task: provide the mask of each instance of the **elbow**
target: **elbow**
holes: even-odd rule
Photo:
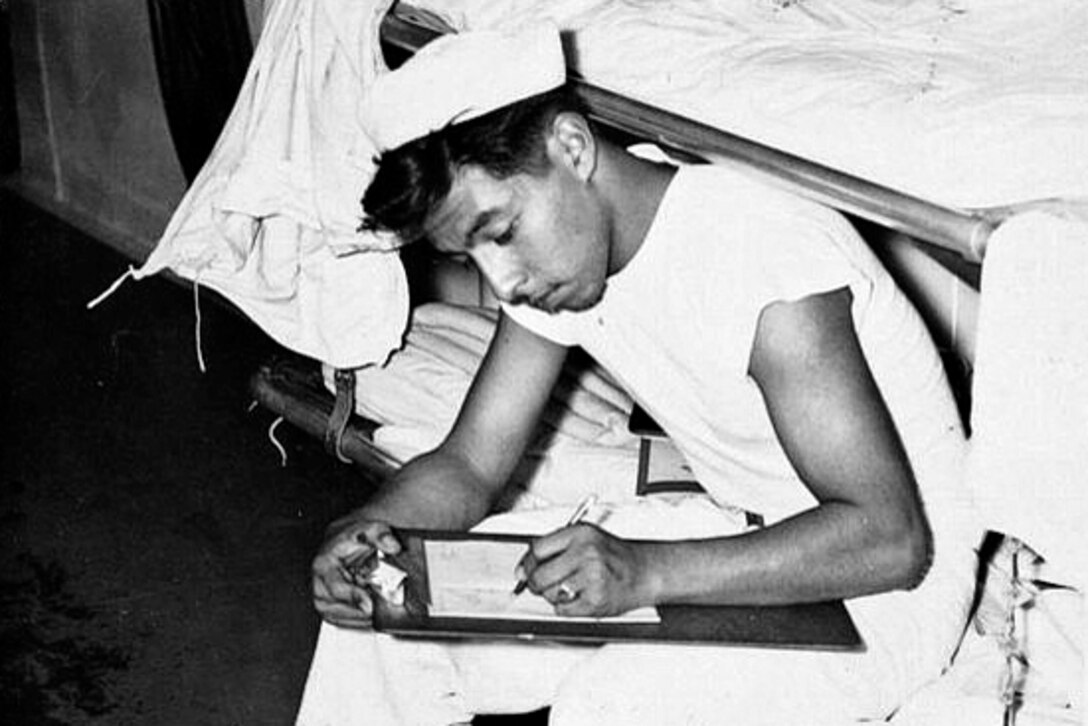
[[[921,509],[894,512],[886,507],[870,512],[865,519],[866,567],[869,575],[867,589],[869,594],[899,590],[912,590],[921,585],[928,573],[932,561],[933,539],[927,519]]]
[[[889,585],[891,589],[910,590],[917,588],[924,580],[930,568],[933,557],[933,537],[923,516],[898,530],[887,539],[889,566],[886,571],[891,575]]]

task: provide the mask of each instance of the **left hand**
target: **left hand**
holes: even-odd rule
[[[650,583],[646,544],[620,539],[589,523],[564,528],[535,540],[519,565],[519,574],[527,578],[529,589],[555,605],[556,611],[559,615],[601,617],[617,615],[636,608],[654,604]]]

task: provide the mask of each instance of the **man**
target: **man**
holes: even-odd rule
[[[972,529],[956,526],[962,431],[938,358],[921,322],[850,225],[838,214],[718,167],[676,167],[635,157],[597,134],[566,89],[558,34],[548,28],[512,35],[469,33],[437,40],[372,88],[366,108],[371,129],[385,151],[364,201],[368,227],[427,240],[442,252],[475,262],[504,307],[495,336],[450,435],[438,449],[411,462],[365,506],[334,524],[314,564],[314,602],[326,621],[298,723],[452,723],[469,721],[475,713],[551,706],[552,722],[561,724],[702,723],[826,723],[885,718],[923,681],[940,674],[960,633],[972,583]],[[517,573],[561,614],[603,616],[660,603],[773,604],[844,598],[867,644],[864,654],[660,646],[573,648],[405,643],[367,631],[373,597],[351,568],[377,551],[397,553],[396,526],[469,530],[488,518],[531,435],[570,346],[582,346],[613,374],[670,434],[713,501],[760,513],[768,524],[759,530],[667,542],[620,538],[590,524],[563,528],[537,539]]]

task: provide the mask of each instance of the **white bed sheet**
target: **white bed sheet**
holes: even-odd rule
[[[456,28],[507,27],[550,20],[572,33],[570,62],[589,82],[921,198],[952,207],[986,207],[1046,198],[1088,196],[1088,4],[1082,0],[1048,0],[1026,3],[1015,0],[671,0],[512,0],[414,0],[411,5],[431,11]]]

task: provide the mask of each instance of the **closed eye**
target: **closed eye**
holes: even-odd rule
[[[494,243],[499,246],[504,246],[510,243],[513,239],[517,230],[517,222],[515,220],[501,233],[493,237]]]

